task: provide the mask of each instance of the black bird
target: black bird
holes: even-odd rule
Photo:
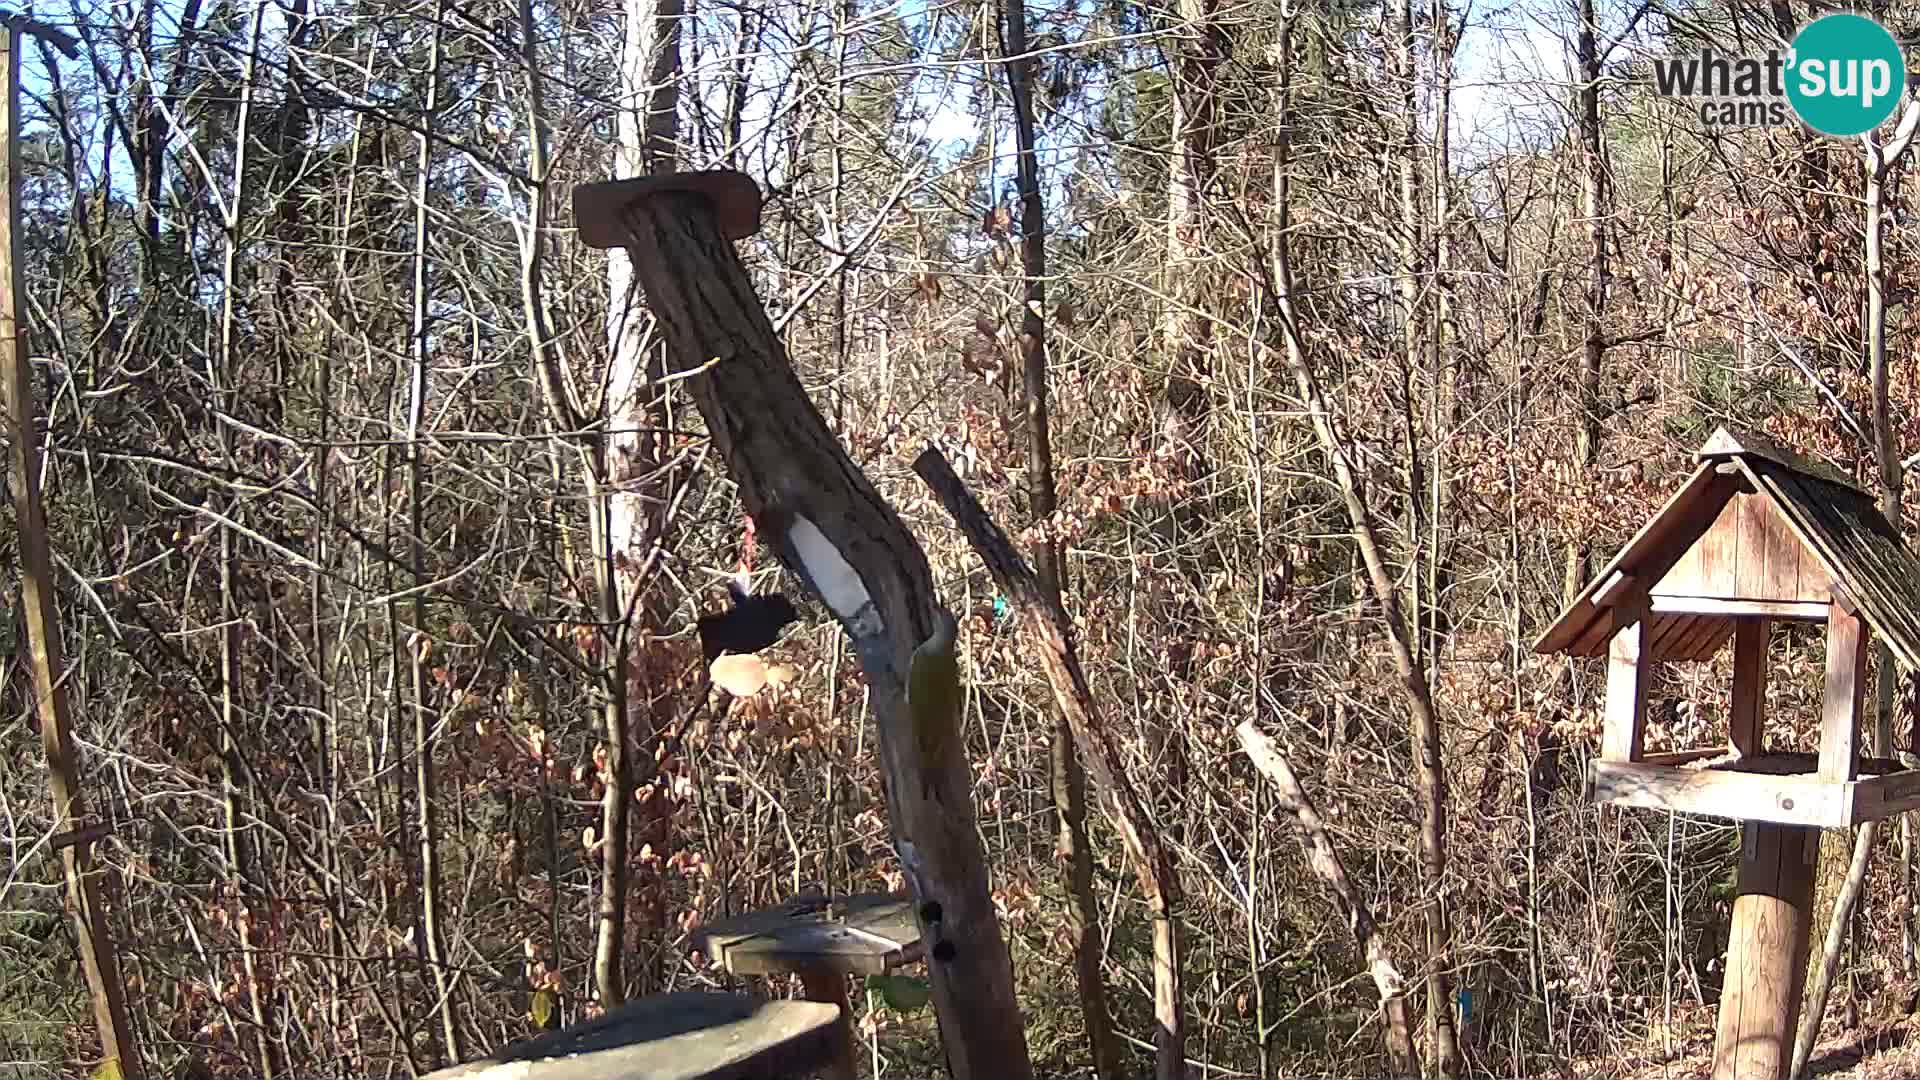
[[[749,594],[734,580],[727,585],[732,606],[728,610],[699,618],[696,625],[708,664],[724,653],[747,654],[756,653],[774,644],[783,628],[799,619],[798,611],[782,593]]]

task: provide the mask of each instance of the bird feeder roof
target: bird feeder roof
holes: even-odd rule
[[[1824,603],[1835,599],[1856,611],[1905,666],[1920,667],[1920,564],[1867,492],[1837,468],[1795,454],[1764,435],[1720,427],[1695,455],[1699,465],[1684,485],[1534,643],[1535,653],[1604,656],[1617,621],[1606,594],[1635,589],[1650,595],[1648,636],[1656,659],[1707,659],[1726,641],[1738,619],[1753,612],[1751,602],[1770,606],[1785,618],[1824,619]],[[1711,593],[1706,602],[1663,603],[1664,592]]]

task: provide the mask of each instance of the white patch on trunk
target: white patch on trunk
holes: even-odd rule
[[[788,540],[821,597],[841,620],[851,623],[871,604],[871,598],[858,574],[837,549],[808,518],[796,515],[788,532]]]

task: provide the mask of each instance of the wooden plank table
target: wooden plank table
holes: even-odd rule
[[[847,977],[882,974],[921,958],[923,944],[911,900],[881,893],[831,899],[818,895],[802,896],[776,908],[746,914],[697,928],[689,947],[707,955],[715,965],[735,975],[798,975],[809,1000],[834,1005],[847,1019],[831,1076],[843,1080],[854,1075]]]
[[[763,1001],[743,995],[678,991],[652,996],[624,1005],[595,1020],[513,1044],[490,1058],[430,1073],[424,1080],[781,1080],[809,1075],[832,1066],[842,1038],[843,1017],[833,1005],[808,1001]]]

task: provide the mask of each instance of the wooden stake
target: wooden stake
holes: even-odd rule
[[[854,1080],[856,1073],[856,1060],[851,1030],[852,1012],[847,987],[847,976],[842,971],[809,969],[799,973],[806,998],[811,1001],[833,1004],[839,1009],[839,1017],[832,1034],[833,1060],[821,1071],[826,1080]]]
[[[1718,1022],[1712,1080],[1785,1080],[1793,1054],[1795,1021],[1800,1007],[1809,953],[1814,864],[1820,842],[1820,829],[1749,821],[1742,825],[1743,845]]]
[[[64,686],[64,670],[39,472],[39,440],[20,307],[23,284],[13,240],[19,233],[19,65],[23,26],[6,25],[0,59],[6,89],[0,111],[0,135],[5,147],[4,213],[0,213],[0,384],[11,451],[8,462],[21,550],[23,605],[35,702],[50,778],[54,832],[73,833],[86,823]],[[120,1077],[138,1080],[142,1074],[125,1003],[124,990],[88,844],[78,844],[62,849],[69,903],[105,1058],[117,1061]]]

